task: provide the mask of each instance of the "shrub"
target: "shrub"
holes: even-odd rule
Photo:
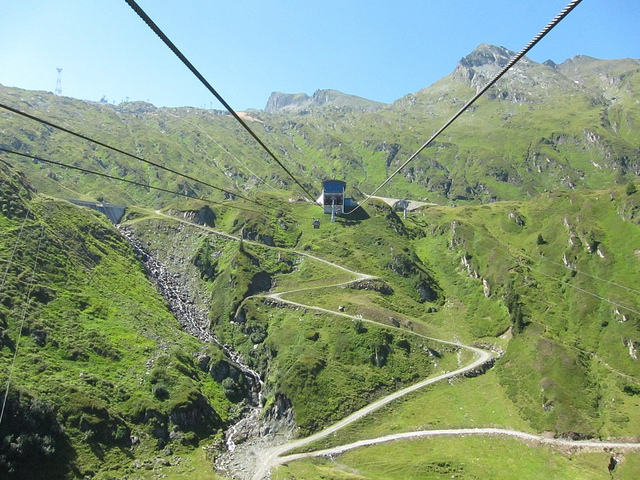
[[[166,386],[162,384],[157,384],[152,387],[152,392],[157,399],[161,400],[165,400],[169,398],[169,392]]]
[[[32,397],[25,392],[12,391],[8,396],[3,421],[0,427],[0,470],[4,479],[62,478],[68,469],[67,442],[62,426],[58,422],[55,410],[51,404]],[[39,469],[33,469],[34,465],[38,465]]]

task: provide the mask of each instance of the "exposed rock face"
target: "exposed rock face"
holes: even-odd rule
[[[373,290],[383,294],[384,295],[389,295],[394,292],[392,288],[382,280],[374,279],[370,279],[357,282],[352,282],[344,286],[343,288],[346,288],[358,290]]]
[[[516,53],[503,47],[484,44],[480,44],[478,48],[459,61],[459,67],[474,68],[490,66],[501,68],[507,65],[509,61]]]
[[[467,378],[473,378],[483,374],[488,370],[493,367],[496,361],[496,357],[492,357],[492,358],[485,362],[477,368],[464,373],[463,376]]]
[[[485,277],[483,280],[483,292],[485,297],[488,298],[491,296],[491,289],[488,281]]]
[[[510,219],[519,226],[524,226],[525,224],[525,220],[521,215],[516,212],[509,212],[508,214],[508,218]]]
[[[438,292],[430,285],[426,281],[421,281],[415,286],[422,301],[432,302],[438,300]]]
[[[187,220],[188,220],[197,224],[207,226],[212,228],[215,227],[216,216],[212,209],[207,205],[206,205],[201,208],[196,210],[192,210],[177,212],[173,212]]]
[[[169,418],[172,423],[184,429],[191,430],[195,430],[200,429],[207,425],[215,426],[222,423],[219,416],[205,398],[200,393],[189,398],[187,402],[178,406],[170,413]]]
[[[221,359],[213,363],[209,367],[209,372],[212,377],[215,381],[220,383],[226,378],[230,378],[236,381],[241,380],[242,376],[242,371],[237,367],[225,359]]]
[[[397,143],[389,144],[387,142],[383,142],[376,147],[374,151],[377,152],[382,151],[387,154],[386,164],[388,168],[391,165],[400,150],[401,146]]]
[[[293,408],[290,400],[282,394],[276,394],[273,403],[267,407],[259,418],[256,416],[234,426],[233,437],[232,441],[227,440],[229,447],[229,451],[217,457],[215,461],[216,470],[234,478],[247,480],[251,478],[256,464],[257,452],[285,443],[291,439],[297,432]]]
[[[272,235],[259,233],[259,232],[249,229],[244,229],[243,227],[241,234],[242,238],[246,240],[263,243],[269,246],[275,246],[274,239]]]
[[[308,103],[310,99],[308,95],[304,93],[290,94],[278,92],[273,92],[268,99],[265,109],[265,113],[274,113],[294,110]]]
[[[274,402],[265,410],[262,420],[263,422],[261,432],[261,436],[270,435],[282,435],[289,436],[295,431],[296,427],[294,411],[291,401],[281,393],[276,393]]]
[[[519,104],[530,104],[547,102],[554,96],[552,92],[565,91],[576,91],[576,84],[562,73],[558,67],[548,63],[540,64],[529,59],[525,56],[512,66],[508,73],[485,94],[487,98]],[[482,44],[475,51],[460,60],[452,75],[453,79],[463,84],[479,90],[485,87],[516,55],[517,53],[502,47]],[[590,101],[594,103],[601,103],[602,99],[591,96]]]
[[[488,80],[496,74],[507,65],[509,61],[516,53],[503,47],[482,44],[470,54],[460,60],[453,74],[455,78],[465,83],[475,87],[484,86]]]
[[[462,256],[461,261],[462,266],[466,269],[470,278],[479,278],[479,274],[474,267],[471,262],[472,256],[467,253]]]
[[[270,274],[266,272],[260,272],[254,275],[249,286],[248,294],[253,295],[260,292],[265,292],[270,290],[274,284],[274,280]]]
[[[304,93],[289,94],[285,93],[277,92],[272,93],[265,108],[265,113],[279,113],[297,111],[322,107],[332,107],[339,108],[343,110],[349,110],[370,111],[382,108],[385,104],[360,97],[346,94],[335,90],[325,89],[315,91],[311,97]]]

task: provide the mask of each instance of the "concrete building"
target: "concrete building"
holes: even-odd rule
[[[345,200],[344,196],[346,184],[344,181],[336,180],[325,180],[323,183],[322,193],[317,202],[323,205],[324,213],[329,213],[335,215],[340,215],[344,212]]]

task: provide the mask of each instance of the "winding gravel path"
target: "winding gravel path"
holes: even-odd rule
[[[408,332],[423,338],[469,350],[476,356],[472,362],[454,371],[428,378],[410,386],[397,391],[374,402],[321,431],[307,437],[298,439],[258,452],[252,480],[263,480],[269,477],[272,468],[283,463],[304,458],[335,455],[360,447],[397,441],[442,436],[506,436],[529,442],[554,446],[588,449],[614,448],[619,449],[640,449],[640,443],[589,441],[575,441],[541,436],[507,429],[490,428],[431,430],[399,433],[360,441],[327,449],[289,455],[284,455],[289,451],[299,448],[326,437],[362,418],[385,405],[410,393],[440,381],[461,375],[484,365],[495,357],[494,353],[471,346],[429,337],[413,332]],[[379,324],[375,321],[341,312],[295,302],[281,298],[286,294],[312,289],[302,288],[285,292],[259,295],[255,296],[298,307],[361,321]],[[297,254],[320,262],[354,275],[353,280],[336,284],[313,288],[322,288],[343,286],[365,280],[372,280],[378,277],[354,271],[343,266],[304,252],[293,251]],[[161,215],[183,222],[229,239],[240,240],[239,238],[216,230],[181,219],[156,212]]]
[[[372,403],[325,429],[310,436],[294,440],[285,444],[271,448],[259,455],[255,473],[251,479],[256,480],[261,480],[267,476],[271,468],[286,461],[294,459],[289,456],[283,457],[286,452],[296,449],[328,436],[337,431],[353,423],[385,405],[407,394],[439,381],[457,376],[479,367],[493,358],[493,354],[483,350],[440,340],[436,340],[442,343],[454,345],[472,350],[476,355],[476,359],[469,364],[457,370],[426,379],[384,397]],[[295,455],[296,458],[321,455],[317,452],[311,452],[300,456]],[[317,307],[305,307],[317,310],[326,311]],[[372,439],[367,442],[375,443],[377,439]],[[392,441],[390,437],[387,441]],[[335,314],[336,312],[328,311]]]

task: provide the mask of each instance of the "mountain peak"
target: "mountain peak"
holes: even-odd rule
[[[382,108],[385,104],[353,95],[346,94],[336,90],[328,89],[318,89],[311,97],[304,93],[290,94],[278,92],[272,93],[265,108],[265,113],[278,113],[296,111],[315,108],[332,107],[347,110],[370,111]]]
[[[472,52],[461,60],[458,65],[465,68],[471,68],[487,66],[496,66],[502,69],[516,54],[516,53],[503,47],[486,44],[481,44]]]
[[[481,44],[472,52],[459,61],[453,73],[454,78],[462,82],[470,85],[476,87],[483,85],[505,67],[517,53],[504,47],[485,44]],[[526,65],[531,62],[525,57],[520,61],[520,65]]]
[[[296,110],[302,106],[309,102],[310,98],[306,93],[299,93],[293,94],[278,92],[273,92],[268,99],[265,109],[265,113],[272,113]]]

